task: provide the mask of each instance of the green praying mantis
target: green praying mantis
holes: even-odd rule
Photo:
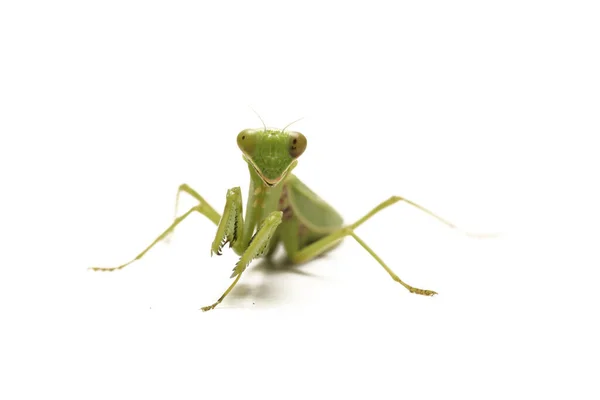
[[[310,189],[292,173],[307,146],[307,139],[302,133],[283,129],[267,129],[263,122],[263,129],[244,129],[237,136],[237,144],[248,167],[250,178],[245,217],[243,213],[241,187],[235,187],[227,191],[224,211],[220,215],[199,193],[186,184],[182,184],[177,191],[177,204],[181,193],[187,193],[199,203],[180,216],[176,216],[172,224],[131,261],[113,268],[91,267],[93,271],[113,271],[122,269],[141,258],[159,242],[166,239],[180,223],[193,213],[204,215],[217,226],[217,232],[211,246],[211,254],[221,255],[226,243],[240,257],[233,270],[231,277],[235,279],[216,302],[200,309],[207,312],[220,304],[237,284],[249,264],[256,258],[272,255],[281,242],[291,263],[303,263],[323,254],[336,246],[346,237],[353,237],[387,272],[391,278],[413,293],[426,296],[436,295],[435,291],[416,288],[404,282],[384,262],[355,232],[358,227],[385,208],[402,201],[426,213],[452,228],[457,229],[454,225],[421,206],[403,197],[393,196],[382,202],[354,223],[345,226],[339,213]]]

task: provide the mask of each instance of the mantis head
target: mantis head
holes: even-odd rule
[[[244,158],[253,168],[266,185],[271,186],[277,185],[297,164],[297,160],[305,150],[307,145],[307,139],[303,134],[293,131],[262,129],[245,129],[238,134],[237,139],[237,144],[242,151]]]

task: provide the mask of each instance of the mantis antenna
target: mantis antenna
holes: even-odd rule
[[[302,117],[300,118],[296,120],[295,120],[287,125],[282,129],[282,133],[290,126],[295,123],[303,119],[305,117]]]
[[[263,124],[264,132],[268,131],[267,130],[266,124],[265,123],[261,116],[250,106],[249,106],[254,113],[255,113],[262,123]]]

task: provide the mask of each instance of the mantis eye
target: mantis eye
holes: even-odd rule
[[[289,152],[291,157],[296,158],[300,157],[305,150],[307,145],[307,141],[306,137],[302,134],[298,132],[289,132],[290,141],[290,145]]]
[[[253,154],[256,146],[256,129],[245,129],[238,134],[237,139],[237,143],[239,148],[245,153],[250,156]]]

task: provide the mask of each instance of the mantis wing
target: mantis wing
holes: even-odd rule
[[[343,219],[338,212],[310,189],[294,175],[291,175],[287,183],[287,193],[289,204],[292,208],[293,214],[305,226],[313,233],[320,233],[327,234],[341,227],[343,223]]]

